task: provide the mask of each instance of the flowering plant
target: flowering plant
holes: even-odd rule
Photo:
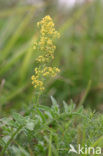
[[[32,75],[31,80],[32,78],[32,83],[35,89],[42,91],[45,89],[46,80],[51,77],[55,77],[57,74],[58,73],[60,72],[59,68],[50,66],[50,61],[54,59],[54,52],[56,48],[56,46],[54,44],[54,39],[59,38],[60,36],[59,32],[58,32],[55,30],[53,21],[51,17],[49,16],[45,16],[41,21],[37,23],[37,25],[40,29],[40,37],[38,41],[36,42],[34,42],[34,50],[36,49],[37,51],[41,51],[41,54],[43,55],[38,56],[36,60],[38,62],[39,66],[34,69],[34,75]]]

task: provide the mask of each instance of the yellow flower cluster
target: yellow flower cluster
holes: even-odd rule
[[[43,90],[45,89],[45,82],[48,78],[53,77],[54,77],[61,71],[56,67],[50,67],[46,64],[50,63],[51,60],[54,59],[54,52],[56,48],[56,47],[53,42],[54,40],[55,39],[60,37],[60,34],[55,30],[54,25],[54,24],[51,17],[49,16],[45,16],[47,17],[44,17],[41,21],[37,23],[37,26],[40,27],[40,37],[39,41],[35,42],[34,43],[34,49],[36,49],[42,53],[42,55],[38,56],[39,57],[35,60],[40,63],[42,63],[38,66],[40,67],[35,68],[34,73],[35,71],[35,75],[33,75],[31,79],[32,79],[32,83],[34,87],[35,88],[42,91]]]
[[[40,26],[41,27],[41,31],[40,31],[42,36],[45,36],[50,35],[52,37],[56,38],[60,37],[60,34],[55,30],[53,21],[51,17],[49,16],[45,16],[41,21],[37,23],[38,28]]]
[[[34,42],[34,49],[36,49],[40,51],[41,51],[42,55],[37,58],[36,60],[41,63],[41,62],[45,63],[43,62],[48,62],[52,59],[54,59],[54,52],[56,48],[56,47],[53,42],[54,40],[55,39],[60,37],[60,34],[55,30],[53,21],[51,17],[49,16],[45,16],[47,17],[44,17],[41,21],[37,23],[37,26],[40,27],[40,38],[38,42]]]
[[[34,85],[34,88],[39,88],[37,89],[44,90],[45,89],[44,85],[44,81],[47,79],[45,78],[54,77],[58,74],[57,73],[61,72],[60,71],[57,67],[44,67],[43,70],[41,66],[41,68],[35,68],[34,73],[35,71],[35,75],[33,75],[31,79],[32,79],[32,85]]]
[[[34,85],[34,88],[37,88],[41,90],[44,90],[44,86],[42,81],[37,79],[39,78],[38,77],[33,75],[31,78],[32,80],[32,85]]]
[[[42,70],[42,74],[45,78],[46,76],[49,77],[47,76],[54,77],[56,76],[59,71],[60,73],[60,70],[56,67],[46,67]]]

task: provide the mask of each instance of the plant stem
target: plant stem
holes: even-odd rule
[[[52,152],[51,147],[52,149],[51,145],[52,147],[52,134],[50,132],[50,134],[49,147],[48,156],[52,156]]]
[[[91,80],[89,80],[88,85],[84,94],[84,95],[81,100],[79,104],[79,108],[82,104],[83,105],[84,102],[90,90],[91,86]]]

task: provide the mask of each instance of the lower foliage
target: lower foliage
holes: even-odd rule
[[[13,112],[12,116],[8,118],[4,118],[0,119],[0,125],[1,137],[0,135],[1,156],[19,156],[17,155],[24,156],[47,156],[45,155],[52,156],[64,156],[70,155],[72,156],[77,154],[73,153],[67,153],[70,149],[70,145],[74,146],[76,148],[79,144],[83,147],[87,146],[94,147],[94,148],[98,146],[102,147],[103,145],[103,115],[98,115],[97,113],[89,111],[84,110],[82,106],[77,108],[75,104],[71,101],[70,105],[66,104],[66,102],[63,102],[63,108],[59,108],[59,106],[56,100],[52,97],[51,98],[52,102],[52,106],[50,107],[41,105],[37,105],[35,104],[31,109],[27,111],[22,115],[18,113]]]

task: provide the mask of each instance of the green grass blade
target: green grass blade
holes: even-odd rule
[[[48,156],[52,156],[52,134],[50,134],[49,147],[48,152]]]
[[[2,53],[1,51],[2,54],[2,58],[1,56],[0,60],[4,60],[8,55],[11,51],[11,50],[16,42],[17,40],[23,32],[23,31],[30,21],[32,19],[34,10],[31,10],[30,13],[26,14],[28,15],[23,19],[22,23],[21,23],[16,31],[8,42],[8,43],[5,47],[3,51],[2,49]]]
[[[2,67],[1,65],[0,75],[2,75],[6,72],[16,63],[17,63],[18,59],[19,61],[20,59],[24,54],[25,52],[26,54],[28,47],[29,49],[30,43],[30,41],[24,44],[24,45],[20,47],[21,48],[15,51],[13,56],[8,60],[6,61],[6,65],[5,63]]]

